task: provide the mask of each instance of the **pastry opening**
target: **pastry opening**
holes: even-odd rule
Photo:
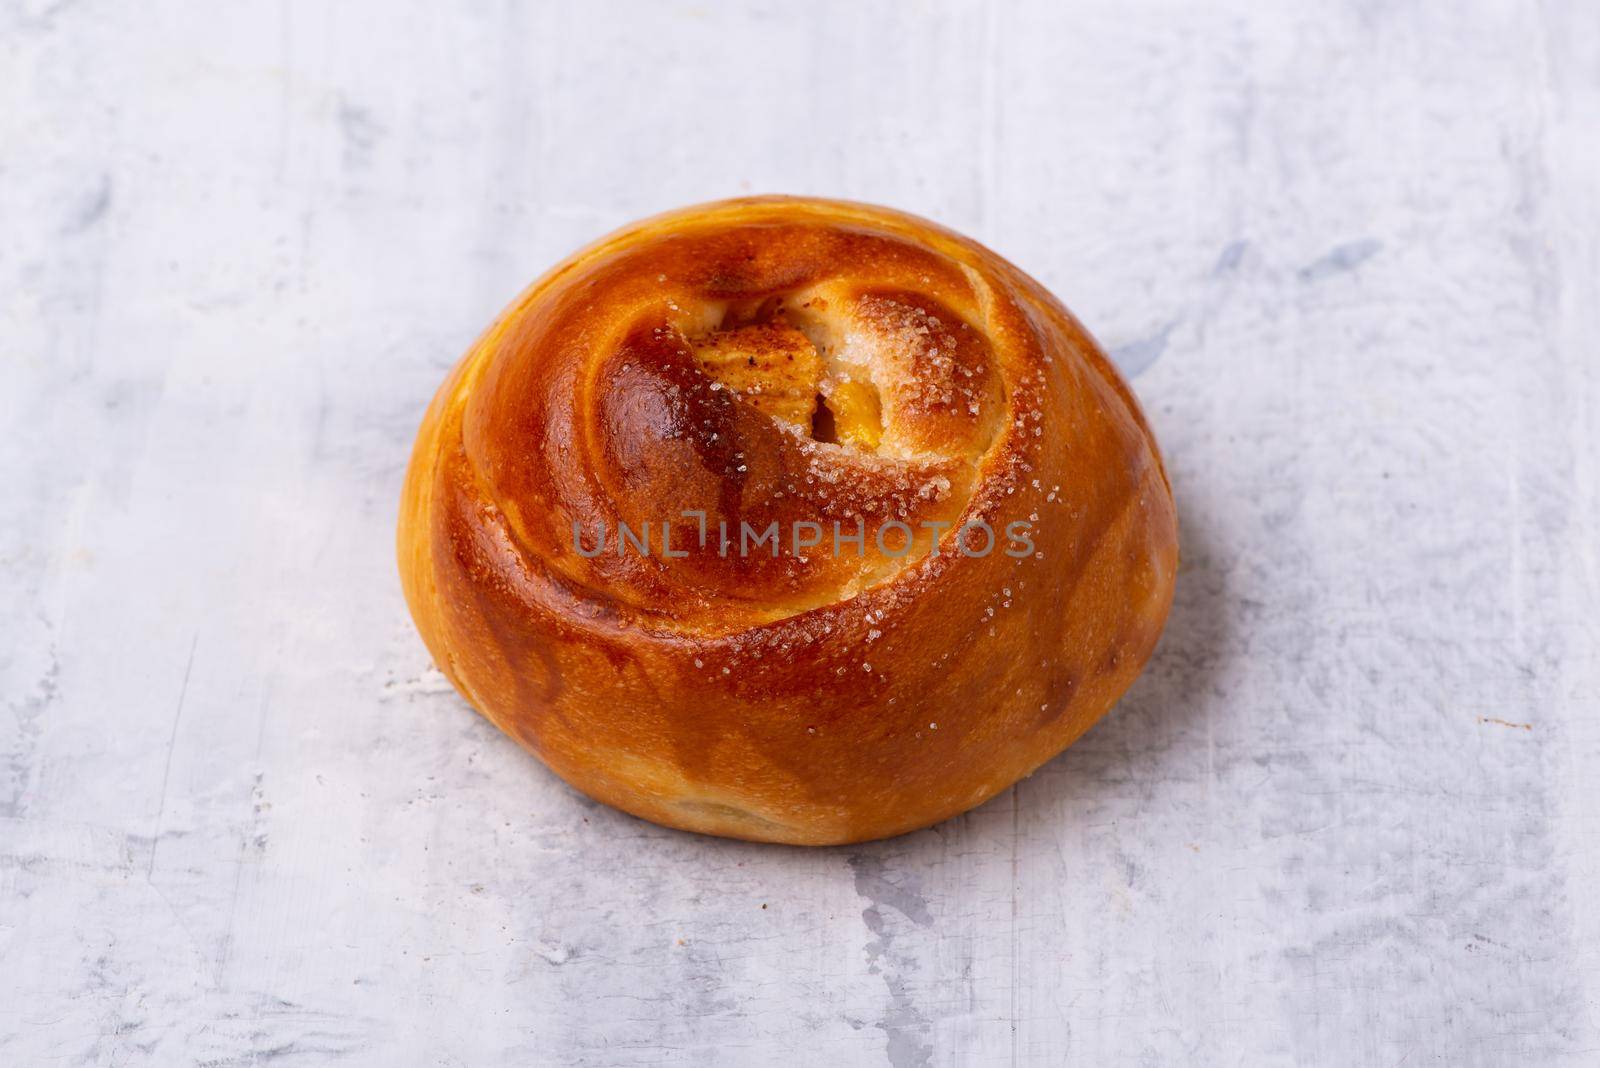
[[[798,325],[786,311],[783,297],[771,297],[728,305],[715,328],[689,341],[700,369],[718,386],[730,390],[739,400],[805,433],[817,441],[876,453],[883,435],[882,398],[864,368],[839,361],[818,336],[814,324],[802,318]]]
[[[814,440],[826,443],[838,443],[836,424],[832,410],[828,407],[823,396],[819,392],[815,399],[815,407],[812,414],[811,435]]]
[[[827,387],[831,387],[819,406],[829,412],[828,422],[833,441],[869,452],[876,452],[881,441],[882,433],[881,399],[878,390],[871,382],[846,377],[823,383]]]

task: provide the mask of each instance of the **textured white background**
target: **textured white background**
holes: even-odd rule
[[[1600,1064],[1600,10],[1592,3],[880,3],[468,5],[0,2],[0,1065],[691,1064]],[[618,224],[678,204],[759,190],[845,195],[923,213],[986,241],[1059,292],[1136,377],[1181,500],[1184,564],[1172,619],[1154,663],[1118,709],[1074,749],[984,808],[924,833],[865,847],[804,852],[701,839],[648,826],[579,798],[479,719],[433,673],[400,600],[391,548],[399,479],[422,408],[446,370],[502,305],[555,258]]]

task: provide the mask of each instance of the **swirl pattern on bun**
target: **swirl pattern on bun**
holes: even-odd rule
[[[530,287],[464,356],[427,409],[404,485],[398,540],[403,590],[436,663],[473,706],[581,791],[628,812],[672,827],[755,840],[825,845],[884,837],[928,825],[983,802],[1067,747],[1121,697],[1153,650],[1171,602],[1177,557],[1175,506],[1153,437],[1131,392],[1084,329],[1039,284],[987,249],[919,218],[865,205],[772,196],[688,208],[633,225],[572,256]]]

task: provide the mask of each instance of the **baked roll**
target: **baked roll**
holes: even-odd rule
[[[1172,599],[1177,553],[1175,507],[1155,441],[1130,390],[1083,327],[1033,279],[978,244],[914,216],[853,203],[764,196],[680,210],[627,227],[556,266],[515,301],[455,367],[426,411],[405,481],[398,533],[399,571],[414,620],[435,661],[469,703],[575,787],[603,802],[665,826],[744,839],[818,845],[877,839],[926,826],[982,803],[1060,752],[1106,712],[1132,682],[1154,648]]]

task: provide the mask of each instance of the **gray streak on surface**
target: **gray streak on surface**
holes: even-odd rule
[[[109,209],[112,198],[112,187],[110,174],[101,174],[89,193],[73,206],[69,218],[63,228],[62,233],[69,236],[87,231],[103,220]]]
[[[876,1025],[887,1037],[886,1055],[893,1068],[922,1068],[930,1063],[934,1050],[928,1040],[929,1020],[914,1002],[917,988],[908,973],[918,970],[918,956],[896,951],[897,929],[900,925],[893,913],[919,927],[928,927],[933,921],[926,902],[918,890],[916,872],[900,867],[891,869],[880,846],[876,851],[851,853],[847,859],[854,876],[855,892],[870,903],[862,912],[862,920],[873,937],[864,949],[871,970],[882,976],[890,1001]]]
[[[1383,247],[1382,242],[1369,238],[1336,246],[1324,255],[1300,270],[1299,275],[1302,280],[1310,282],[1319,281],[1331,275],[1351,271],[1378,253]]]
[[[1168,323],[1159,330],[1142,339],[1112,348],[1109,354],[1122,374],[1130,378],[1136,377],[1148,369],[1165,351],[1170,336],[1178,322],[1174,321]]]

